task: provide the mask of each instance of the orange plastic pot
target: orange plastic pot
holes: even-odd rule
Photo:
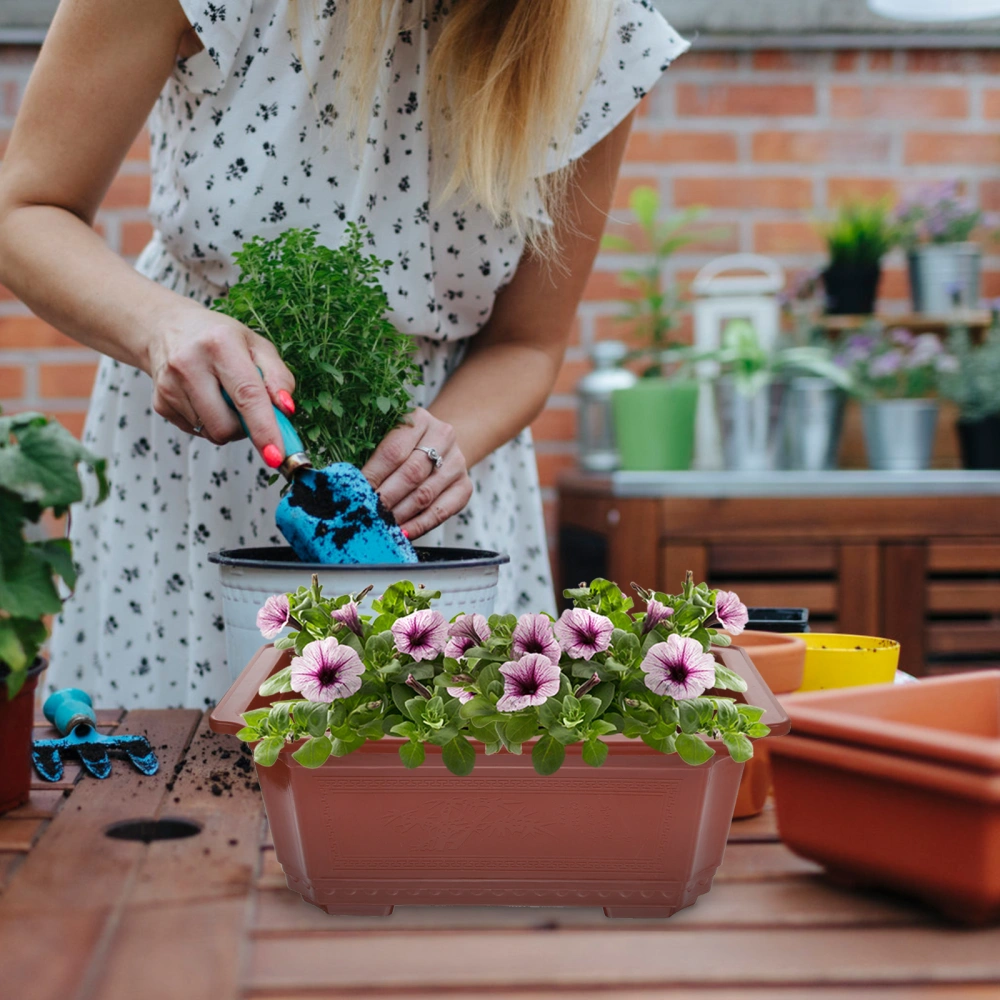
[[[437,748],[428,748],[426,764],[413,771],[404,770],[398,758],[399,739],[388,737],[310,771],[291,759],[294,743],[285,748],[274,766],[257,770],[277,856],[289,887],[331,914],[388,915],[396,904],[600,906],[609,917],[667,917],[708,891],[722,859],[743,765],[733,762],[720,743],[710,761],[696,768],[654,751],[641,742],[613,736],[608,763],[598,770],[583,764],[579,747],[567,747],[567,761],[557,774],[543,778],[533,770],[530,754],[479,756],[472,776],[455,777],[444,768]],[[287,663],[289,655],[266,646],[257,654],[210,716],[213,730],[233,734],[242,727],[240,713],[269,703],[255,693],[264,679]],[[788,732],[788,718],[743,650],[719,652],[722,662],[748,680],[747,702],[765,708],[764,721],[778,732]]]
[[[25,804],[30,797],[31,773],[31,760],[30,755],[34,714],[34,694],[39,677],[47,664],[40,658],[33,664],[21,689],[12,700],[8,700],[5,685],[0,681],[0,814]]]
[[[883,886],[922,898],[953,918],[975,925],[1000,918],[1000,670],[931,679],[908,685],[883,685],[796,695],[784,699],[795,732],[770,746],[779,831],[783,840],[794,852],[823,864],[835,879],[853,884]]]

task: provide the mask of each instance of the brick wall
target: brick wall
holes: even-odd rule
[[[714,255],[747,249],[773,255],[793,273],[818,267],[824,258],[813,223],[845,196],[896,194],[935,180],[960,178],[1000,225],[1000,51],[693,52],[682,58],[646,100],[630,145],[611,227],[628,232],[627,195],[637,183],[657,186],[668,206],[706,205],[705,239],[673,262],[670,276],[683,282]],[[94,368],[93,356],[36,318],[0,289],[0,402],[9,409],[34,407],[55,414],[76,432],[81,425]],[[574,464],[574,385],[587,368],[586,351],[595,340],[622,334],[614,319],[623,257],[605,253],[591,278],[563,371],[546,411],[534,425],[549,515],[553,517],[553,486],[560,470]],[[143,140],[135,145],[99,216],[100,229],[112,247],[132,258],[149,237],[143,209],[149,188]],[[0,150],[35,55],[30,48],[0,48]],[[908,291],[901,259],[891,259],[883,288],[886,308],[905,308]],[[986,296],[1000,296],[1000,251],[987,258]]]

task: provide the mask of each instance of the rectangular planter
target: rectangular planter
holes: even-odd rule
[[[824,865],[835,879],[849,884],[883,886],[921,898],[951,917],[975,925],[1000,918],[1000,671],[984,671],[902,685],[884,685],[784,697],[796,733],[769,745],[780,834],[794,852]]]
[[[567,748],[567,761],[557,774],[545,778],[534,772],[529,754],[479,755],[471,777],[455,777],[442,765],[438,748],[427,747],[428,761],[416,771],[405,771],[397,755],[400,739],[386,738],[312,771],[291,760],[290,744],[273,767],[256,769],[279,860],[290,888],[332,914],[389,915],[395,905],[476,905],[601,906],[609,917],[668,917],[709,890],[723,856],[743,765],[733,762],[720,743],[711,761],[696,768],[652,750],[641,742],[612,736],[608,763],[598,770],[583,764],[579,746]],[[269,703],[255,694],[262,680],[287,663],[290,653],[262,648],[211,715],[211,726],[216,732],[237,733],[242,711]],[[747,702],[767,709],[763,719],[778,735],[788,731],[787,717],[742,650],[719,650],[722,662],[748,679]]]

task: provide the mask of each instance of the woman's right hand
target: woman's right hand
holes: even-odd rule
[[[222,396],[224,388],[246,422],[253,443],[273,469],[285,458],[282,440],[272,409],[272,403],[290,415],[295,410],[291,395],[296,383],[272,343],[235,320],[199,306],[185,307],[164,321],[148,341],[146,370],[154,382],[153,404],[155,412],[188,433],[197,433],[218,445],[244,436],[240,423]]]

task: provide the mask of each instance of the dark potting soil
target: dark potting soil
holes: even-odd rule
[[[342,497],[334,494],[328,478],[321,473],[317,473],[307,481],[300,477],[294,481],[289,496],[289,505],[299,509],[316,521],[313,538],[320,539],[329,538],[337,548],[344,548],[361,531],[370,529],[374,524],[374,520],[363,498],[355,490]],[[383,504],[380,496],[376,494],[376,516],[389,528],[398,526],[395,517]]]

